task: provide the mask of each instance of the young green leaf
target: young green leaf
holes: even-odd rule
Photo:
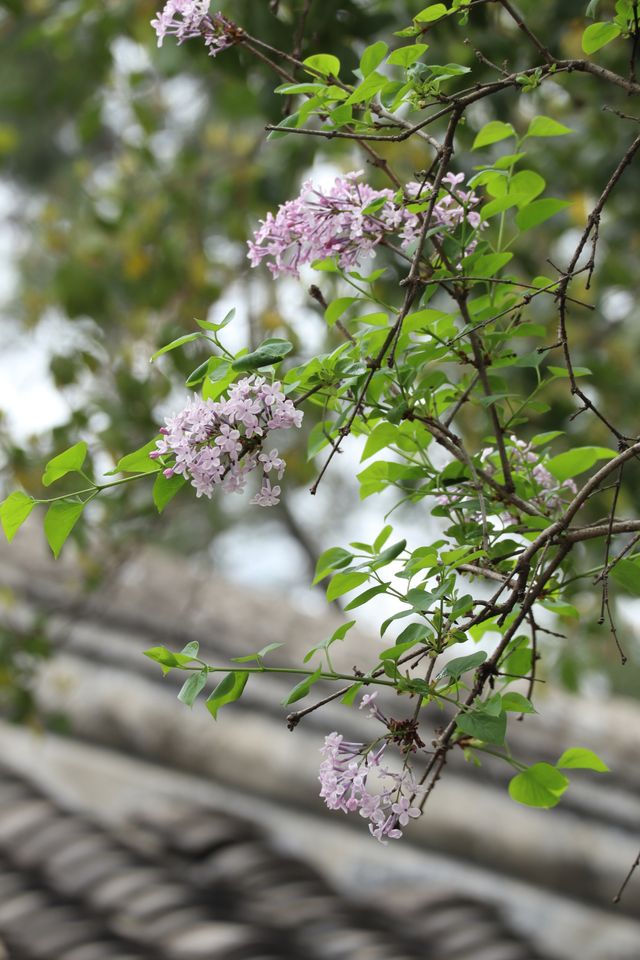
[[[365,78],[377,68],[384,58],[388,49],[388,45],[383,41],[379,41],[367,47],[360,58],[360,70]]]
[[[149,362],[154,362],[158,357],[187,343],[191,342],[204,336],[202,332],[189,333],[178,338],[161,348],[152,355]]]
[[[527,713],[531,714],[536,712],[530,700],[521,694],[516,692],[507,692],[502,694],[502,706],[505,712],[515,712],[523,714]]]
[[[565,135],[574,132],[572,129],[565,126],[552,118],[542,115],[533,118],[530,123],[525,137],[551,137]]]
[[[215,720],[219,711],[223,706],[236,701],[241,697],[247,682],[249,674],[243,670],[226,674],[206,700],[206,707]]]
[[[55,558],[59,556],[61,549],[80,516],[85,506],[84,502],[65,499],[56,501],[49,506],[44,521],[44,530],[46,538]]]
[[[295,702],[306,696],[313,685],[320,677],[323,669],[319,668],[316,671],[295,685],[286,698],[281,702],[285,706]]]
[[[640,566],[634,561],[623,559],[616,562],[611,570],[610,575],[623,589],[624,591],[633,596],[640,597]]]
[[[190,657],[194,659],[198,657],[199,649],[199,641],[189,641],[185,646],[180,652],[180,656],[185,657],[185,656]]]
[[[595,52],[603,47],[619,36],[621,32],[620,26],[610,21],[592,23],[586,28],[582,36],[582,50],[588,55]]]
[[[390,535],[393,531],[393,527],[390,525],[385,525],[374,541],[373,548],[376,553],[381,550]]]
[[[299,112],[295,112],[282,120],[276,125],[276,129],[270,131],[266,139],[269,141],[286,137],[289,133],[285,130],[280,130],[281,127],[298,127],[300,120]]]
[[[233,662],[243,663],[244,662],[259,661],[270,652],[283,646],[285,642],[271,642],[264,647],[258,652],[239,657],[232,658]]]
[[[37,501],[20,491],[15,491],[8,496],[0,506],[0,521],[6,537],[10,543],[20,527],[28,517]]]
[[[371,562],[370,567],[371,570],[377,570],[387,565],[397,558],[402,553],[406,547],[407,539],[403,539],[387,548]]]
[[[195,672],[185,681],[178,695],[178,699],[191,708],[199,695],[206,685],[208,678],[208,672],[206,668],[200,671]]]
[[[554,767],[547,763],[537,763],[513,777],[509,784],[509,793],[512,799],[524,805],[542,808],[551,808],[557,805],[569,785],[569,780]]]
[[[485,651],[478,651],[478,652],[450,660],[441,671],[440,676],[447,675],[456,680],[460,678],[465,672],[476,668],[486,661],[487,655]]]
[[[552,217],[559,212],[571,206],[571,202],[553,198],[543,198],[545,199],[536,200],[519,210],[516,216],[516,223],[519,229],[523,232],[539,225]]]
[[[564,752],[556,764],[556,767],[562,769],[587,769],[599,772],[609,772],[609,767],[591,750],[584,748],[570,748]]]
[[[457,721],[458,729],[469,736],[492,744],[499,745],[503,744],[506,732],[506,716],[504,711],[496,716],[492,710],[477,708],[460,715]]]
[[[340,702],[345,705],[352,706],[354,702],[357,695],[363,686],[363,683],[354,683],[344,695],[341,699]]]
[[[353,303],[359,298],[347,296],[349,297],[340,297],[332,301],[325,310],[324,317],[328,326],[333,326],[336,322],[348,308]]]
[[[341,65],[339,60],[336,56],[329,54],[319,54],[308,57],[302,63],[309,69],[306,71],[314,75],[320,75],[324,77],[338,77]]]
[[[160,466],[157,461],[151,459],[149,455],[151,452],[157,449],[157,441],[161,439],[159,435],[137,450],[125,456],[118,461],[115,472],[134,473],[154,473],[160,471]]]
[[[232,364],[232,368],[237,371],[247,371],[278,363],[293,350],[293,346],[289,341],[279,338],[271,338],[264,341],[256,350],[235,359]]]
[[[423,43],[417,43],[398,48],[391,53],[387,59],[387,63],[391,65],[397,65],[406,68],[416,62],[428,49],[428,45]]]
[[[327,600],[332,601],[361,585],[368,580],[368,573],[349,572],[335,574],[326,591]]]
[[[384,582],[368,589],[351,600],[344,608],[345,612],[356,608],[367,603],[368,601],[385,592],[389,586],[389,582]]]
[[[515,136],[515,131],[513,127],[510,123],[499,121],[490,121],[482,127],[476,136],[471,149],[475,150],[496,143],[508,138]]]
[[[344,106],[361,103],[372,99],[388,82],[386,77],[374,71],[365,78],[345,101]]]
[[[152,495],[154,503],[159,513],[162,513],[167,504],[171,501],[185,484],[186,480],[183,476],[176,474],[167,479],[161,471],[155,478],[152,490]]]
[[[341,547],[332,547],[322,553],[318,559],[313,581],[313,585],[324,579],[331,571],[348,565],[353,560],[353,554]]]
[[[565,481],[593,467],[598,460],[605,459],[611,459],[616,456],[616,452],[602,447],[589,446],[575,448],[550,459],[547,464],[547,468],[558,481]]]
[[[81,469],[87,454],[87,444],[82,440],[56,456],[47,463],[42,479],[43,486],[47,486],[71,472],[76,472]]]
[[[413,18],[415,22],[424,23],[433,22],[447,15],[449,11],[444,3],[439,2],[432,4],[421,11]]]

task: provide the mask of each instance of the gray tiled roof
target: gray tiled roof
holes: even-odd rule
[[[234,815],[199,808],[142,820],[118,834],[82,814],[65,808],[8,769],[0,767],[0,935],[12,960],[218,960],[438,960],[543,960],[540,954],[511,932],[493,908],[469,897],[450,895],[423,897],[410,905],[390,907],[340,896],[308,863],[277,851],[256,826]]]
[[[55,653],[40,671],[34,690],[43,716],[64,715],[68,737],[36,737],[0,726],[0,753],[25,775],[36,773],[49,805],[57,795],[111,823],[78,836],[78,814],[22,830],[22,856],[29,858],[32,847],[57,870],[56,896],[64,896],[87,919],[82,893],[102,884],[105,901],[90,907],[104,925],[111,897],[155,905],[158,913],[189,919],[207,863],[197,836],[229,830],[229,813],[243,813],[243,840],[211,854],[212,863],[236,874],[234,896],[249,888],[248,874],[254,871],[260,896],[242,913],[279,936],[279,949],[294,935],[283,925],[289,899],[296,906],[291,918],[306,917],[311,941],[289,956],[337,958],[354,955],[382,960],[375,950],[385,940],[377,925],[387,915],[424,949],[442,923],[463,960],[503,960],[494,943],[482,954],[481,930],[494,931],[493,904],[503,905],[509,926],[528,935],[544,953],[569,960],[638,960],[640,885],[632,884],[622,905],[614,910],[609,899],[635,854],[640,773],[639,712],[637,704],[546,698],[543,713],[515,726],[511,745],[522,760],[553,759],[569,745],[592,746],[615,771],[605,778],[579,771],[563,806],[555,812],[525,810],[506,796],[506,771],[489,763],[474,771],[454,755],[424,817],[412,824],[402,842],[384,851],[369,837],[361,820],[328,813],[317,798],[318,748],[326,731],[337,728],[354,739],[368,739],[371,730],[361,713],[332,706],[307,718],[292,735],[279,702],[290,684],[265,676],[249,683],[242,701],[226,709],[216,725],[200,704],[190,711],[176,701],[179,677],[165,678],[141,651],[162,642],[174,648],[198,638],[208,662],[223,662],[275,640],[286,640],[292,661],[335,627],[299,613],[285,603],[222,582],[207,572],[153,553],[138,556],[92,596],[80,596],[78,571],[72,561],[54,564],[25,539],[0,549],[0,578],[10,602],[0,608],[0,622],[26,629],[45,613]],[[176,828],[139,827],[119,846],[111,829],[136,810],[159,807],[181,819],[180,835],[191,836],[192,850],[178,848]],[[317,874],[318,868],[347,896],[349,918],[354,916],[356,895],[370,902],[359,910],[376,932],[373,945],[365,924],[327,930],[325,913],[344,918],[347,907]],[[312,875],[274,882],[259,857],[284,857],[285,850]],[[365,667],[374,639],[362,635],[335,656]],[[278,855],[247,823],[265,824],[278,842]],[[176,796],[226,813],[194,813],[188,801],[176,814]],[[133,935],[137,922],[134,915],[120,935],[133,939],[129,950],[144,949]],[[10,870],[23,881],[31,866],[14,859]],[[206,929],[186,923],[189,937],[206,939]],[[381,910],[378,901],[392,892],[394,909]],[[467,926],[478,934],[472,949],[465,941]],[[417,954],[388,952],[382,956],[397,960]],[[469,926],[461,918],[466,910],[477,919]],[[131,842],[142,858],[131,864]],[[316,891],[302,902],[298,888]]]

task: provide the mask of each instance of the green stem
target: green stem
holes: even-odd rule
[[[94,484],[93,486],[51,498],[34,498],[36,503],[44,504],[89,494],[92,498],[104,490],[137,480],[144,477],[155,476],[159,471],[153,471],[136,474],[116,480],[101,484]]]
[[[185,666],[178,668],[186,672],[206,670],[210,673],[220,672],[231,673],[262,673],[285,674],[305,676],[312,676],[316,671],[311,669],[261,666],[252,667],[244,666],[233,667],[225,666],[211,666],[198,659],[198,666],[191,667]],[[357,676],[330,671],[323,671],[318,675],[318,679],[331,680],[340,680],[368,685],[373,684],[386,686],[395,688],[395,682],[388,680],[384,680],[368,676]]]

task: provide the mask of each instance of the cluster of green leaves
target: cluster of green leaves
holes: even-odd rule
[[[582,49],[588,55],[593,54],[620,36],[627,37],[637,34],[638,30],[638,15],[637,4],[632,0],[616,0],[615,7],[615,15],[611,20],[597,21],[586,27],[582,36]],[[599,4],[599,0],[592,0],[587,9],[588,14],[595,17]]]

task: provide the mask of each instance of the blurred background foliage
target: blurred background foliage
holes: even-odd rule
[[[2,311],[4,368],[36,355],[34,376],[26,374],[21,394],[1,399],[0,452],[7,488],[17,483],[37,496],[43,462],[80,438],[88,440],[99,472],[149,439],[166,413],[184,403],[184,377],[206,357],[199,345],[168,354],[151,367],[147,360],[156,348],[193,328],[193,317],[220,318],[232,306],[239,307],[231,346],[251,345],[266,335],[288,336],[303,356],[331,344],[319,310],[300,283],[271,284],[264,271],[249,271],[244,243],[260,217],[294,194],[311,167],[359,168],[367,162],[348,143],[291,136],[265,142],[264,124],[282,119],[282,105],[272,91],[277,79],[239,47],[210,60],[199,42],[157,48],[149,23],[159,0],[4,0],[0,5],[0,195],[4,218]],[[340,468],[330,476],[314,510],[305,491],[315,475],[302,443],[288,452],[287,495],[276,511],[245,510],[241,498],[198,502],[184,491],[160,521],[142,485],[122,486],[93,510],[91,536],[78,528],[88,584],[99,584],[103,563],[157,540],[178,551],[206,554],[224,571],[229,530],[261,544],[261,529],[290,541],[300,574],[318,550],[341,539],[358,503]],[[603,109],[603,86],[590,76],[564,75],[528,93],[507,92],[471,109],[454,163],[467,171],[488,158],[468,152],[475,131],[489,119],[511,120],[520,131],[534,113],[550,114],[578,131],[575,136],[532,144],[530,162],[547,180],[549,194],[573,200],[572,208],[533,231],[517,251],[516,271],[530,277],[567,263],[593,202],[636,129],[633,123]],[[576,362],[592,369],[591,386],[618,427],[633,435],[640,394],[636,365],[640,336],[635,290],[640,241],[638,175],[631,170],[618,189],[603,220],[596,274],[590,291],[577,279],[571,293],[596,305],[594,314],[576,307],[570,319]],[[366,44],[405,26],[424,4],[407,0],[316,0],[310,4],[302,53],[337,53],[346,78]],[[496,75],[486,61],[511,69],[535,64],[535,52],[492,3],[475,9],[465,29],[448,22],[434,27],[427,60],[468,64],[480,82]],[[579,606],[587,612],[579,643],[563,645],[553,665],[571,688],[603,668],[615,690],[633,692],[637,685],[637,667],[618,668],[615,647],[597,621],[598,597],[586,579],[576,583]],[[559,56],[579,56],[586,0],[521,0],[521,10]],[[257,37],[290,51],[304,1],[238,0],[225,11]],[[559,383],[534,429],[567,429],[572,443],[612,443],[599,424],[586,414],[570,421],[573,408],[565,384]],[[430,162],[421,143],[413,141],[383,150],[407,180]],[[630,47],[620,41],[601,51],[597,60],[627,74]],[[532,319],[548,324],[550,344],[556,338],[553,298],[537,298],[530,308]],[[55,393],[55,412],[45,399],[25,429],[14,413]],[[606,106],[627,111],[625,91],[605,88]],[[621,511],[639,510],[640,495],[628,491]],[[488,425],[469,417],[464,427],[481,438]],[[603,0],[598,16],[609,16],[614,5]],[[378,170],[369,177],[383,186]]]

